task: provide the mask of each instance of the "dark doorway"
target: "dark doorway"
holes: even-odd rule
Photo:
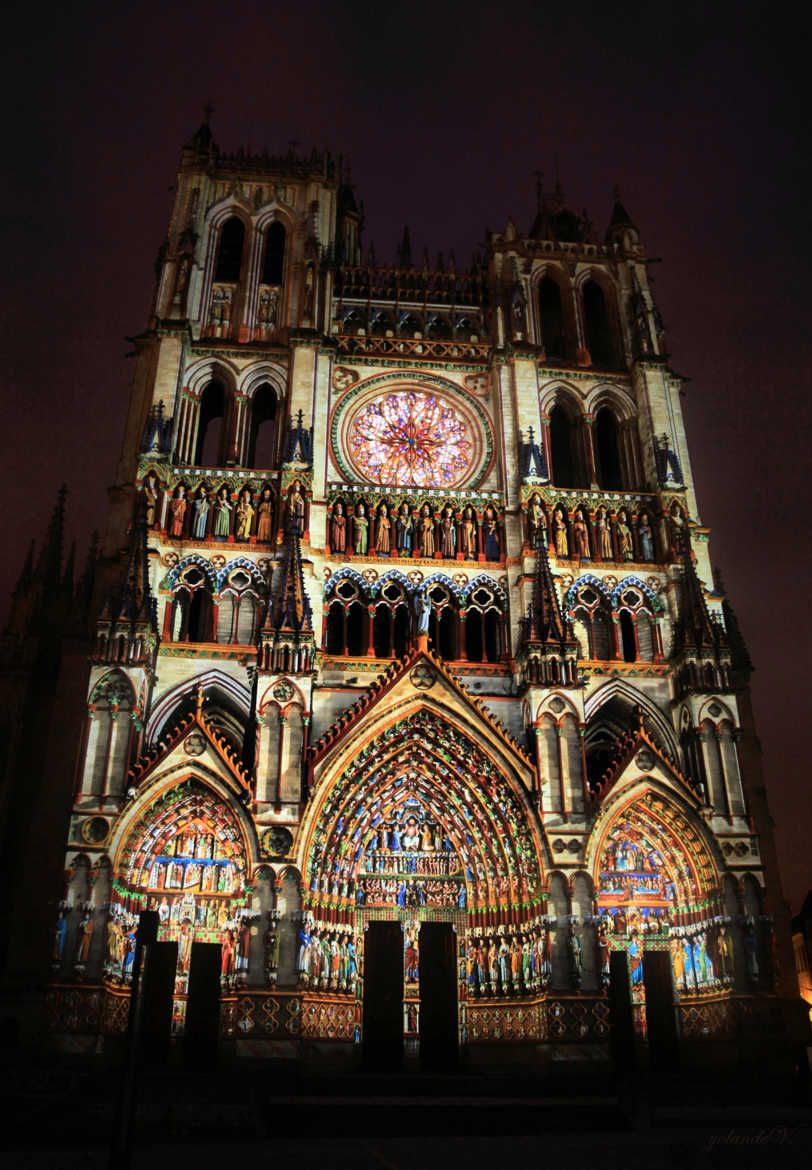
[[[610,1050],[616,1076],[621,1079],[628,1075],[635,1069],[635,1042],[633,1012],[627,955],[625,951],[613,951],[610,956],[610,985],[609,989],[610,1009]]]
[[[173,1000],[176,972],[178,948],[177,942],[157,942],[149,945],[143,987],[142,1016],[142,1051],[145,1059],[152,1063],[165,1063],[168,1053],[172,1021]]]
[[[397,1069],[403,1061],[403,936],[400,923],[392,921],[370,923],[366,932],[364,956],[364,994],[363,1017],[364,1059],[366,1065],[378,1069]]]
[[[645,989],[647,1032],[649,1045],[650,1067],[653,1072],[671,1072],[677,1069],[679,1054],[671,961],[667,951],[645,951],[643,957],[643,976]]]
[[[425,923],[421,926],[419,947],[420,957],[420,1057],[424,1067],[433,1069],[454,1067],[458,1057],[456,958],[455,934],[451,925],[443,923]]]
[[[221,944],[193,942],[191,952],[189,982],[184,1049],[185,1058],[191,1063],[197,1064],[216,1059],[219,1032],[220,1000]]]

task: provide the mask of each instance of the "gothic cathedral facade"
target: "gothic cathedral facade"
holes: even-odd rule
[[[539,191],[535,223],[491,233],[471,267],[413,260],[407,235],[390,267],[361,252],[361,217],[348,176],[330,155],[272,157],[220,152],[206,122],[184,149],[148,327],[138,339],[133,393],[102,561],[107,573],[92,652],[47,1004],[55,1033],[89,1043],[123,1028],[139,911],[157,910],[159,941],[173,946],[172,1032],[183,1035],[197,943],[218,946],[221,1039],[248,1054],[272,1055],[308,1039],[353,1051],[368,1038],[381,947],[394,937],[402,969],[396,1023],[407,1052],[428,1026],[422,954],[435,926],[446,932],[456,1044],[473,1053],[507,1045],[600,1051],[608,1039],[611,955],[624,952],[637,1028],[645,1033],[648,955],[665,955],[683,1037],[721,1037],[791,996],[788,937],[747,694],[748,656],[712,565],[694,485],[676,376],[649,285],[644,245],[618,198],[603,238],[554,191]]]

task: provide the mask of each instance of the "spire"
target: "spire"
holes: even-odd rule
[[[705,652],[715,654],[722,648],[727,648],[727,639],[721,623],[712,619],[705,600],[702,585],[697,575],[689,535],[687,531],[683,537],[682,548],[683,575],[682,582],[682,611],[676,630],[678,644],[683,649],[691,649],[699,653]]]
[[[404,226],[403,236],[399,247],[397,251],[397,266],[402,269],[410,269],[412,266],[412,260],[410,235],[408,226]]]
[[[616,185],[613,190],[613,195],[614,203],[610,221],[610,227],[617,227],[621,226],[637,228],[621,201],[621,194],[620,187]]]
[[[738,618],[726,594],[721,571],[716,567],[714,571],[715,585],[717,591],[725,594],[722,604],[722,608],[729,647],[731,652],[731,663],[734,670],[753,671],[753,666],[746,643],[742,634]]]
[[[105,601],[99,620],[99,654],[109,661],[113,658],[133,664],[151,662],[159,641],[156,605],[149,585],[149,564],[147,544],[146,503],[142,493],[137,503],[129,556],[120,584],[111,589]]]
[[[57,499],[39,556],[34,574],[34,582],[43,589],[52,589],[58,587],[60,580],[63,547],[65,504],[68,489],[63,483],[57,495]]]
[[[567,624],[560,607],[545,545],[541,540],[537,552],[537,570],[534,608],[531,619],[533,632],[532,639],[549,644],[561,644],[571,640]]]
[[[29,619],[31,611],[31,599],[30,594],[33,581],[34,557],[35,543],[32,539],[17,584],[12,595],[11,608],[5,634],[22,636],[27,632]]]
[[[207,155],[212,148],[216,150],[210,125],[210,120],[214,109],[209,99],[203,109],[203,121],[196,132],[184,146],[184,150],[193,152],[197,154]]]
[[[313,635],[312,612],[304,583],[300,538],[295,517],[292,517],[288,535],[287,554],[277,610],[275,629],[279,635],[302,634]]]
[[[98,554],[99,535],[98,531],[94,531],[88,551],[84,569],[77,583],[73,598],[69,621],[72,632],[77,636],[87,636]]]

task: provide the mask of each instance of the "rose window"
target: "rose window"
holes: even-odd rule
[[[408,391],[388,394],[367,404],[353,420],[349,434],[349,452],[358,469],[371,481],[380,485],[444,488],[456,485],[469,470],[474,454],[474,445],[469,424],[452,406],[430,393]]]

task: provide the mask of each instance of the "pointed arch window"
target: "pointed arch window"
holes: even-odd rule
[[[278,221],[273,221],[269,226],[265,234],[265,243],[261,276],[261,283],[269,285],[282,285],[283,279],[286,239],[286,232],[284,226]]]
[[[198,466],[220,466],[223,461],[223,440],[225,409],[226,400],[224,386],[216,380],[209,383],[203,391],[198,408],[198,428],[194,462]]]
[[[605,292],[595,280],[589,280],[584,284],[582,297],[585,336],[593,365],[613,367],[617,359],[615,340]]]
[[[556,486],[570,488],[581,486],[578,481],[576,447],[576,423],[561,403],[557,403],[550,412],[549,427],[553,481]]]
[[[617,419],[609,407],[602,407],[597,413],[595,424],[595,432],[599,469],[599,482],[601,487],[606,490],[616,491],[623,490],[624,486],[621,465]]]
[[[251,407],[251,419],[246,466],[253,468],[273,468],[276,463],[276,396],[270,384],[265,383],[256,390]]]
[[[557,282],[548,276],[543,278],[539,284],[538,297],[542,341],[547,359],[568,357],[564,333],[564,320],[560,287]]]
[[[214,278],[216,282],[231,283],[238,283],[240,279],[245,238],[245,226],[239,217],[233,216],[223,226],[221,230]]]

